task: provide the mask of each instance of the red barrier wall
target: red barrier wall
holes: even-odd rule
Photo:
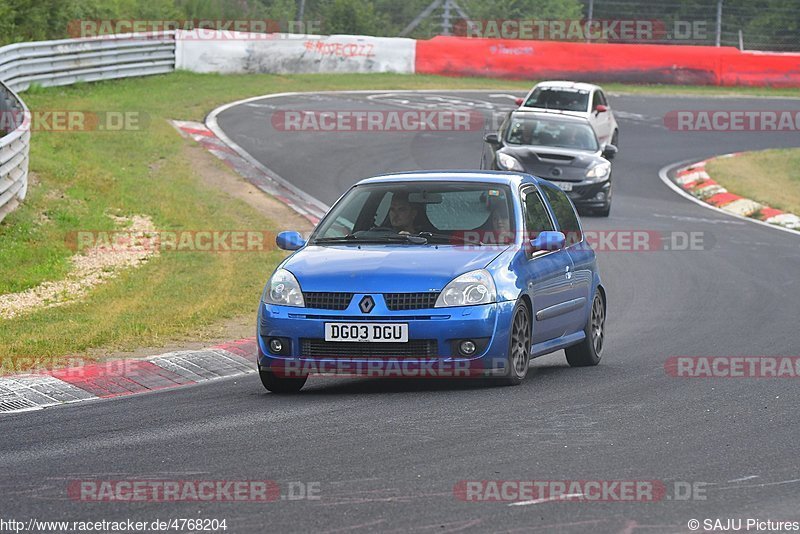
[[[738,85],[792,87],[800,87],[800,54],[772,54],[740,52],[737,48],[670,45],[592,44],[549,41],[534,41],[466,38],[441,36],[425,41],[416,41],[416,73],[462,76],[484,76],[527,79],[564,78],[585,81],[683,84],[702,85]]]
[[[763,53],[759,52],[740,52],[725,59],[721,66],[720,75],[721,85],[732,86],[740,85],[747,86],[800,87],[800,54]]]

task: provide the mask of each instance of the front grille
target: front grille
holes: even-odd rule
[[[303,292],[305,307],[317,309],[340,310],[344,310],[348,307],[353,296],[353,293],[333,292]]]
[[[435,303],[439,295],[439,292],[427,292],[423,293],[388,293],[383,295],[388,309],[392,311],[414,310],[421,309],[429,309],[434,308]]]
[[[536,155],[542,160],[565,161],[571,162],[575,159],[574,156],[571,156],[559,154],[537,153]]]
[[[327,342],[321,339],[307,339],[301,339],[301,356],[309,358],[402,358],[435,358],[437,351],[437,340],[410,340],[406,343],[396,342]]]

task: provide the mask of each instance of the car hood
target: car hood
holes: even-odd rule
[[[512,156],[519,161],[527,172],[547,179],[564,180],[583,180],[588,169],[607,160],[600,156],[600,153],[569,149],[561,149],[550,147],[524,146],[519,147],[513,146],[504,146],[501,151]]]
[[[317,246],[309,245],[288,258],[282,266],[294,274],[303,291],[322,292],[334,292],[338,291],[360,293],[399,292],[425,292],[433,290],[441,290],[455,277],[466,272],[485,267],[507,247],[489,246],[473,247],[422,245],[367,245]]]

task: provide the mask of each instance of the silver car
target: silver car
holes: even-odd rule
[[[619,127],[612,110],[601,87],[592,84],[566,81],[545,81],[536,85],[525,98],[516,100],[520,110],[527,110],[543,112],[554,112],[577,116],[587,119],[595,131],[599,141],[603,143],[608,143],[618,147],[619,139]]]

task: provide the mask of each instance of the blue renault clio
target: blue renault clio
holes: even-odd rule
[[[580,222],[569,198],[550,182],[522,173],[478,171],[438,171],[391,174],[362,180],[342,195],[306,241],[298,232],[283,232],[275,239],[281,249],[295,251],[278,266],[263,291],[258,314],[258,365],[263,387],[278,394],[300,391],[309,374],[326,373],[366,376],[482,376],[496,384],[517,385],[526,377],[531,359],[564,348],[570,366],[598,365],[603,351],[607,296],[597,269],[595,254],[583,238]]]

